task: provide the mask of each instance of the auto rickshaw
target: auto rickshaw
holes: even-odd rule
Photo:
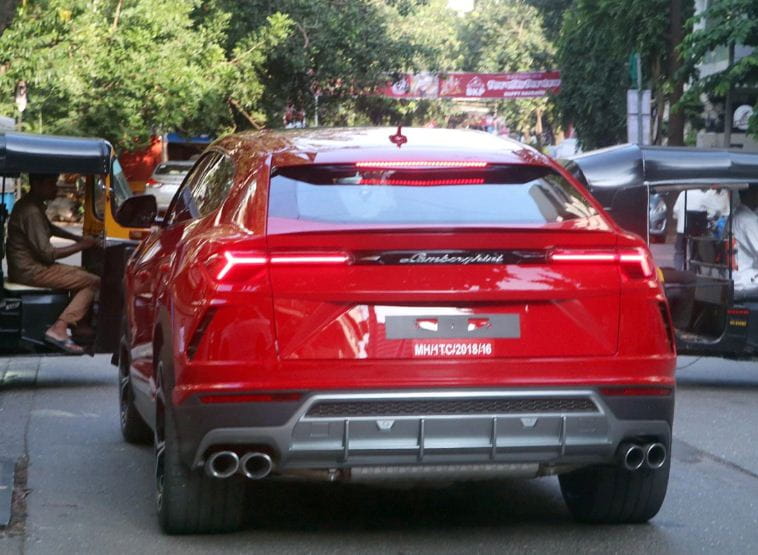
[[[105,139],[68,137],[8,132],[0,134],[0,174],[2,181],[3,203],[0,207],[0,258],[4,258],[5,223],[8,215],[4,200],[6,180],[24,173],[76,174],[85,183],[83,234],[101,239],[102,247],[85,251],[82,256],[82,265],[86,270],[101,276],[102,283],[99,300],[94,306],[95,338],[88,352],[93,353],[113,352],[118,344],[122,310],[122,280],[126,260],[146,230],[126,228],[118,224],[114,216],[122,202],[132,194],[111,146]],[[0,268],[3,285],[0,295],[0,350],[4,352],[46,352],[54,349],[44,342],[44,332],[57,318],[69,301],[69,294],[65,291],[40,288],[9,282]]]
[[[724,150],[669,147],[652,147],[627,144],[589,152],[562,161],[565,167],[586,186],[621,227],[645,238],[651,243],[650,215],[649,204],[653,195],[672,197],[684,194],[683,268],[674,268],[672,262],[673,246],[670,241],[663,245],[650,245],[662,274],[674,321],[677,349],[680,354],[700,355],[739,359],[758,357],[758,296],[747,295],[735,290],[733,274],[736,268],[736,246],[732,226],[732,216],[737,203],[739,191],[758,181],[758,154]],[[689,209],[686,202],[692,191],[705,189],[723,191],[728,201],[728,212],[716,221],[710,221],[706,211]]]

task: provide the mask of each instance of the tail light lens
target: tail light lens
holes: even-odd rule
[[[232,282],[245,281],[254,275],[256,271],[262,269],[268,263],[268,256],[264,253],[238,253],[225,251],[219,255],[215,255],[209,258],[206,264],[209,273],[214,280],[220,282]]]
[[[158,188],[162,186],[162,183],[152,178],[149,178],[146,182],[146,187],[154,188]]]
[[[563,250],[559,249],[552,251],[549,257],[550,261],[556,263],[595,264],[618,264],[625,275],[630,279],[649,279],[656,275],[655,266],[647,250],[643,248],[631,248],[618,250]]]
[[[268,254],[264,252],[244,252],[224,251],[219,255],[215,255],[209,258],[205,265],[211,277],[218,282],[241,282],[249,280],[260,270],[271,265],[332,265],[336,264],[343,265],[352,263],[352,258],[349,254],[342,252],[284,252]]]

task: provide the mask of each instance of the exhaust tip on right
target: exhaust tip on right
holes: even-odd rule
[[[667,458],[667,448],[661,443],[652,443],[645,446],[645,461],[648,467],[652,469],[658,469],[664,466]]]
[[[259,452],[249,452],[244,455],[241,460],[240,465],[242,472],[247,478],[256,480],[264,478],[270,474],[273,468],[273,462],[271,458],[268,454]]]

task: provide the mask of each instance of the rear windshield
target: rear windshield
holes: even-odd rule
[[[192,166],[192,164],[178,164],[164,163],[157,166],[154,171],[154,174],[159,175],[182,175],[187,173]]]
[[[350,165],[315,165],[280,168],[273,171],[270,187],[268,234],[325,229],[353,229],[386,227],[505,226],[520,225],[529,226],[592,218],[598,213],[571,184],[550,168],[538,166],[494,166],[482,168],[430,169],[365,169]]]

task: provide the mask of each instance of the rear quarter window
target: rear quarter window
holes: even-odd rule
[[[271,174],[267,231],[271,234],[320,229],[354,229],[384,227],[517,226],[536,226],[580,219],[589,220],[598,217],[596,210],[574,186],[551,168],[539,166],[495,166],[471,169],[364,169],[349,165],[280,167]]]

